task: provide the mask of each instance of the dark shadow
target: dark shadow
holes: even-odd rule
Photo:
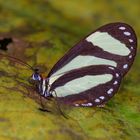
[[[39,108],[40,111],[45,112],[52,112],[48,110],[46,110],[48,109]]]
[[[8,50],[7,46],[11,43],[13,42],[12,38],[3,38],[5,39],[1,39],[0,42],[0,49],[6,51]]]

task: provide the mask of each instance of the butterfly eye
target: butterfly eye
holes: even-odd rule
[[[36,73],[32,75],[32,80],[39,81],[41,80],[41,76],[38,74]]]

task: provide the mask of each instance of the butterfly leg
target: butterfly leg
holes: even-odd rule
[[[68,119],[68,118],[64,113],[61,108],[57,95],[55,90],[52,90],[53,93],[54,91],[56,98],[57,107],[60,113],[64,118]]]
[[[44,112],[52,112],[50,111],[48,109],[47,110],[43,102],[42,97],[43,99],[42,95],[39,94],[40,100],[40,102],[41,108],[38,109]]]

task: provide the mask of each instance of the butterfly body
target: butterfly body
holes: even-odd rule
[[[51,95],[58,98],[60,102],[70,105],[77,106],[98,106],[103,104],[109,101],[113,97],[120,87],[121,81],[130,68],[133,63],[136,53],[137,39],[134,30],[128,25],[124,23],[111,23],[101,27],[87,36],[78,43],[67,52],[54,66],[48,75],[45,80],[44,85],[41,80],[41,84],[42,88],[40,93],[45,97]]]

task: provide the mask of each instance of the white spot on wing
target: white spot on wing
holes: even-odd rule
[[[80,106],[78,105],[80,104],[75,104],[76,107]]]
[[[88,103],[88,106],[92,106],[92,103]]]
[[[103,96],[98,97],[103,100],[104,99],[106,98]]]
[[[114,67],[110,67],[108,68],[114,70]]]
[[[95,103],[96,101],[97,103],[100,102],[100,99],[95,99]]]
[[[120,30],[124,30],[127,29],[123,26],[120,26],[119,28]]]
[[[132,56],[132,55],[130,55],[129,57],[131,60]]]
[[[128,39],[130,40],[128,41],[132,43],[134,41],[132,39]]]
[[[80,104],[83,106],[92,106],[92,103],[82,103],[84,104]]]
[[[133,47],[130,48],[133,50]]]
[[[120,74],[116,73],[116,77],[119,77],[119,75]]]
[[[92,106],[92,103],[83,103],[85,104],[80,104],[83,106]]]
[[[124,69],[128,68],[128,64],[126,64],[124,65],[123,66]]]
[[[113,92],[113,88],[112,88],[108,90],[107,93],[110,94]]]
[[[129,32],[124,32],[124,35],[129,36],[132,34]]]
[[[118,81],[114,81],[113,85],[114,85],[118,84]]]
[[[86,106],[86,104],[81,104],[82,106]]]
[[[125,56],[129,54],[130,52],[130,51],[126,46],[124,43],[122,43],[118,40],[113,37],[106,32],[96,32],[92,34],[86,38],[87,41],[92,43],[92,44],[101,48],[105,51],[110,52],[108,53],[116,54],[121,56]]]

